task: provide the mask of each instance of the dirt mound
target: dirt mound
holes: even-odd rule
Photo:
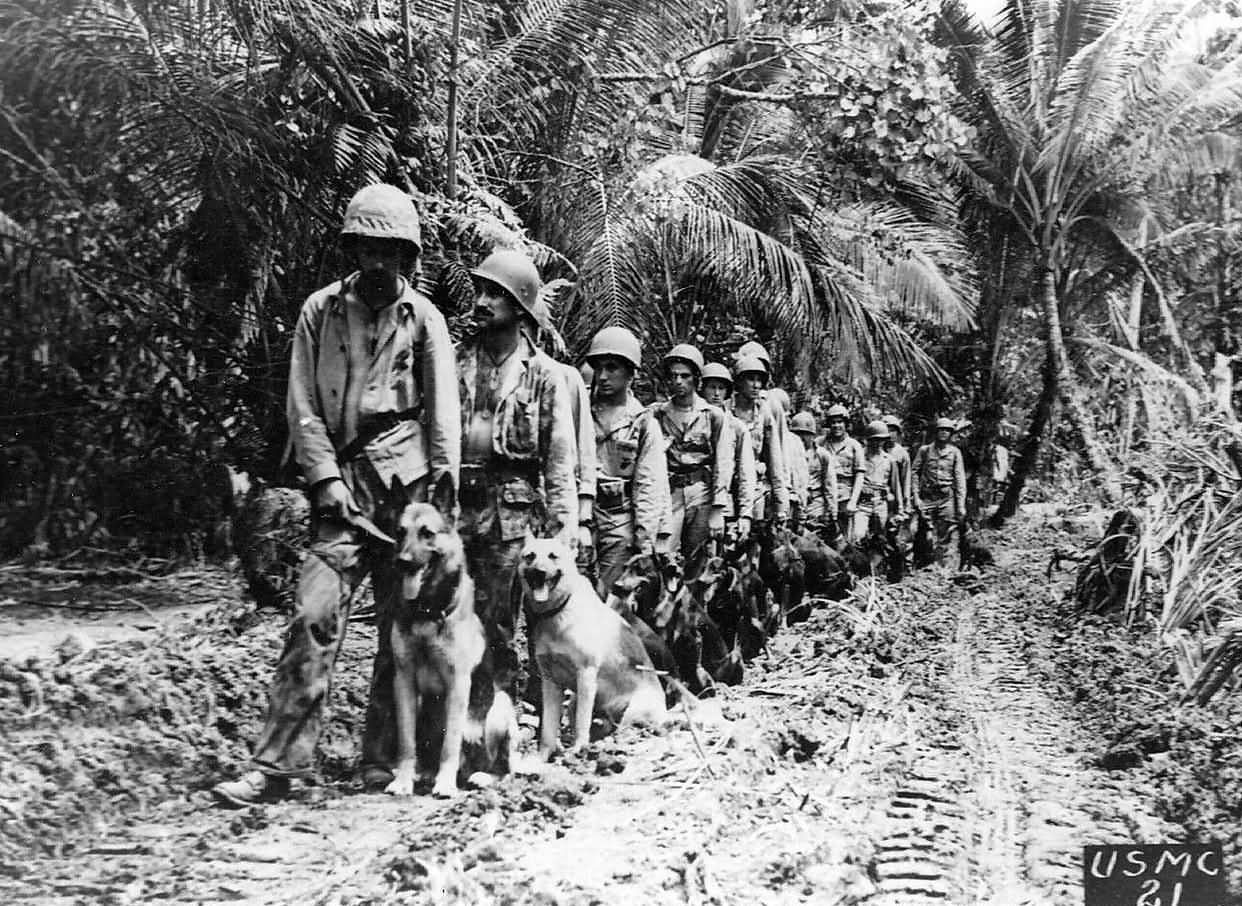
[[[224,599],[194,619],[171,625],[150,639],[93,645],[71,634],[52,655],[22,661],[0,660],[0,855],[8,859],[33,850],[70,852],[85,835],[96,835],[169,802],[181,804],[244,764],[263,715],[272,667],[281,650],[284,620],[258,616],[234,582],[217,589]],[[333,699],[339,706],[325,736],[324,765],[327,774],[339,773],[352,758],[356,722],[361,721],[370,673],[373,629],[354,625],[342,659]]]

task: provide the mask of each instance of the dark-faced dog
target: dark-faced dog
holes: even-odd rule
[[[804,602],[805,584],[805,564],[796,547],[792,544],[788,530],[783,529],[773,531],[765,543],[761,545],[759,568],[760,575],[773,591],[780,606],[781,621],[786,625],[807,620],[810,612],[809,603]]]
[[[807,594],[827,597],[834,600],[841,600],[847,595],[854,582],[844,559],[839,553],[823,541],[812,531],[807,530],[791,536],[791,542],[801,555],[805,568],[805,590]]]
[[[666,717],[664,694],[643,645],[629,625],[600,599],[592,583],[578,572],[573,552],[562,541],[527,536],[517,571],[525,596],[529,631],[541,677],[542,703],[539,755],[547,761],[559,750],[560,727],[565,689],[575,693],[574,751],[588,744],[592,717],[597,714],[613,725],[632,722],[658,726]]]
[[[462,541],[449,517],[455,500],[451,478],[442,478],[436,485],[432,503],[411,503],[402,514],[396,556],[402,575],[402,604],[394,615],[391,633],[399,763],[387,791],[396,795],[412,795],[417,774],[432,773],[420,770],[420,751],[435,758],[433,796],[448,797],[456,791],[458,775],[464,761],[473,771],[471,779],[476,785],[510,769],[517,732],[515,709],[507,694],[494,690],[487,664],[485,630],[475,610],[473,581],[466,570]]]
[[[738,606],[745,618],[737,624],[742,657],[746,661],[750,661],[766,648],[767,640],[778,631],[780,620],[780,609],[772,592],[759,575],[756,562],[758,554],[749,542],[739,541],[724,549],[724,561],[736,574]]]

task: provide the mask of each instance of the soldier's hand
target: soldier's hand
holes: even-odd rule
[[[338,519],[346,519],[352,514],[361,512],[343,479],[334,478],[323,481],[314,488],[314,512],[319,518]]]
[[[745,540],[749,538],[751,530],[751,517],[742,516],[738,518],[736,525],[737,531],[737,536],[739,540]]]
[[[721,539],[724,535],[725,524],[724,507],[713,507],[708,520],[708,532],[710,537],[714,539]]]

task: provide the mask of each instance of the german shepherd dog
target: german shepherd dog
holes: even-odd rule
[[[463,543],[451,518],[455,496],[452,479],[446,476],[436,483],[431,503],[411,502],[401,516],[396,558],[403,574],[402,604],[394,615],[391,640],[394,659],[394,691],[398,736],[398,765],[387,792],[397,795],[412,796],[416,778],[434,774],[433,796],[450,797],[456,792],[459,772],[466,765],[472,785],[485,785],[511,769],[517,737],[516,712],[508,694],[493,689],[487,640],[482,622],[475,611],[474,584],[466,569]]]
[[[592,716],[598,715],[613,725],[632,722],[658,726],[666,719],[665,695],[641,640],[621,616],[603,602],[590,581],[578,572],[573,551],[556,539],[539,539],[528,533],[517,569],[525,597],[528,628],[541,677],[542,702],[539,755],[546,762],[560,750],[560,729],[565,689],[575,692],[574,740],[571,751],[577,751],[589,744]]]

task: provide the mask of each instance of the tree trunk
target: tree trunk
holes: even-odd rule
[[[1103,501],[1112,507],[1120,500],[1120,477],[1099,440],[1089,413],[1086,408],[1077,379],[1069,366],[1060,317],[1059,302],[1052,268],[1045,268],[1042,280],[1042,300],[1047,332],[1047,360],[1054,373],[1059,399],[1071,428],[1077,437],[1088,464],[1097,477]]]
[[[997,528],[1016,513],[1026,481],[1034,470],[1045,432],[1050,422],[1058,394],[1056,373],[1046,358],[1042,370],[1043,386],[1024,439],[1017,452],[1006,491],[996,511],[990,519],[990,525]]]

